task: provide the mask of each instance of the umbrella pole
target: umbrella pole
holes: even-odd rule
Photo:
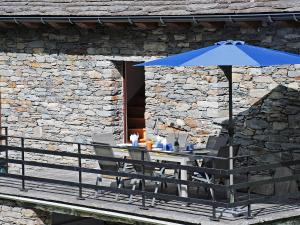
[[[222,69],[228,80],[229,86],[229,121],[228,125],[229,143],[229,170],[233,170],[233,139],[234,133],[233,114],[233,103],[232,84],[232,66],[221,66],[220,68]],[[229,195],[230,199],[230,203],[234,203],[234,194],[232,190],[231,189]],[[230,186],[234,184],[233,174],[230,174],[229,177],[229,184]]]

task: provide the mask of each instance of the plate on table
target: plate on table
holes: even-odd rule
[[[146,143],[139,143],[139,145],[138,143],[139,147],[146,147]]]
[[[162,148],[152,148],[152,151],[163,151]]]
[[[130,143],[121,143],[116,145],[119,147],[129,147],[133,145]]]
[[[207,154],[209,151],[205,149],[199,149],[197,150],[193,150],[193,152],[192,153],[196,155],[200,155]]]

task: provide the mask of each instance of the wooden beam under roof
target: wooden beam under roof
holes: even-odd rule
[[[67,28],[69,24],[67,23],[63,23],[51,22],[47,22],[47,24],[48,24],[52,27],[56,29],[66,29]]]
[[[168,28],[176,30],[182,30],[190,28],[192,24],[187,22],[167,22],[166,25]]]
[[[274,23],[277,25],[284,27],[299,27],[300,25],[300,21],[275,21]]]
[[[86,29],[96,29],[97,25],[96,23],[92,23],[82,22],[75,22],[75,26],[76,25],[81,28]]]
[[[257,28],[262,26],[262,22],[260,21],[239,21],[234,23],[241,27],[246,28],[250,28],[257,29]]]
[[[138,28],[142,30],[149,30],[154,29],[158,27],[158,24],[154,22],[147,22],[149,23],[141,22],[137,22],[139,23],[134,23],[134,25]]]
[[[6,22],[0,22],[0,27],[2,28],[11,29],[15,28],[17,24],[16,23]]]
[[[122,23],[110,22],[106,22],[104,23],[103,24],[103,25],[113,29],[124,29],[127,25],[127,23]]]
[[[28,28],[32,29],[36,29],[40,28],[41,24],[36,22],[22,22],[21,24]]]
[[[225,22],[212,22],[200,21],[199,24],[200,25],[205,28],[210,29],[219,29],[224,28]]]

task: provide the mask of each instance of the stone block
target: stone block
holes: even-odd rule
[[[187,126],[191,127],[192,128],[196,128],[198,125],[197,120],[189,117],[188,117],[185,119],[184,120]]]
[[[269,127],[269,123],[266,121],[262,119],[252,118],[254,119],[248,119],[246,122],[247,127],[251,128],[252,129],[264,129],[268,127]]]
[[[184,34],[175,34],[174,37],[175,41],[179,41],[184,40],[186,39],[186,35]]]
[[[288,120],[289,128],[300,128],[300,113],[299,113],[295,115],[288,115]]]
[[[296,71],[288,71],[288,77],[294,77],[292,78],[300,76],[300,72],[298,70]]]
[[[257,98],[261,98],[267,94],[268,94],[268,90],[264,89],[251,89],[249,92],[249,96],[252,97]]]
[[[298,189],[298,185],[296,180],[292,180],[288,181],[275,183],[275,194],[278,195],[284,195],[290,193],[298,194],[299,190]],[[289,168],[285,167],[279,167],[281,168],[276,168],[275,175],[274,173],[274,178],[285,177],[294,175],[293,171]]]
[[[197,104],[199,107],[208,108],[213,108],[217,109],[219,107],[219,103],[217,102],[203,101],[198,101]]]
[[[286,122],[273,122],[273,129],[276,130],[282,130],[288,127],[288,123]]]
[[[36,215],[34,211],[31,209],[22,209],[22,211],[21,212],[24,217],[30,218]]]
[[[182,112],[186,111],[192,107],[188,104],[184,103],[178,103],[176,107],[176,110],[180,112]]]
[[[262,73],[262,69],[260,68],[250,68],[249,71],[249,75],[255,76],[263,74]]]
[[[163,42],[155,42],[151,41],[153,42],[146,42],[144,45],[144,50],[147,51],[165,51],[167,48],[167,44]]]
[[[269,76],[254,76],[252,80],[256,83],[261,83],[268,84],[274,82],[272,78]]]
[[[258,194],[266,195],[269,196],[274,194],[275,192],[275,187],[273,183],[269,183],[267,184],[259,185],[251,188],[251,192]],[[262,175],[250,175],[249,180],[251,182],[259,181],[263,180],[267,180],[272,179],[272,176]]]

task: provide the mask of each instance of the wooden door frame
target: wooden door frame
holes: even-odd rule
[[[128,132],[127,115],[127,80],[126,65],[126,61],[123,61],[122,64],[123,76],[123,80],[122,84],[123,98],[122,97],[123,103],[123,137],[123,142],[126,143],[128,139]]]

